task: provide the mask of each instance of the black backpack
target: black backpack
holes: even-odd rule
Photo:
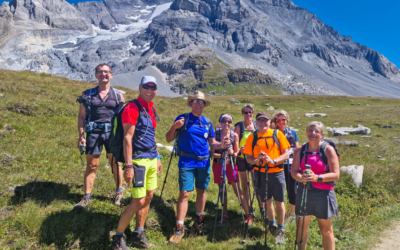
[[[275,143],[276,143],[282,155],[282,153],[281,146],[279,140],[277,136],[278,130],[279,129],[274,129],[273,134],[272,136],[264,137],[258,137],[258,130],[254,131],[253,134],[252,150],[254,153],[254,149],[256,145],[258,140],[263,139],[273,138],[274,142]],[[266,142],[266,146],[268,147],[268,145]]]
[[[326,139],[323,139],[318,151],[320,153],[318,153],[325,166],[327,166],[329,173],[329,169],[328,160],[325,152],[328,145],[332,146],[334,148],[340,162],[340,155],[334,142],[330,140]],[[302,145],[300,153],[300,165],[304,157],[306,157],[306,161],[305,164],[307,164],[307,155],[314,154],[318,154],[314,152],[307,152],[308,148],[308,142],[307,142]],[[337,183],[337,181],[332,181],[334,182],[324,182],[327,184],[332,185],[336,185]]]
[[[239,125],[240,130],[239,139],[239,143],[242,140],[243,136],[245,130],[244,121],[240,121],[238,122],[233,126],[235,127]],[[252,120],[254,128],[256,129],[254,130],[258,130],[258,128],[255,121]]]
[[[222,128],[223,127],[219,126],[218,127],[217,126],[215,130],[216,140],[219,142],[221,142],[221,132]],[[235,138],[235,134],[236,134],[234,130],[231,127],[230,132],[230,139],[233,144]]]
[[[209,156],[199,156],[187,153],[184,152],[181,148],[180,144],[181,140],[182,132],[187,130],[187,125],[189,118],[189,113],[185,113],[183,117],[184,119],[184,124],[181,128],[177,130],[177,135],[175,139],[175,156],[177,156],[181,157],[181,156],[185,157],[189,157],[193,158],[197,160],[204,160],[209,158]],[[211,122],[208,118],[204,116],[210,129],[211,129]]]
[[[141,112],[142,106],[136,98],[135,100],[129,101],[121,104],[115,112],[111,120],[111,131],[110,135],[108,139],[108,144],[110,149],[110,153],[112,153],[114,158],[116,162],[120,162],[125,163],[125,159],[123,150],[124,132],[122,121],[122,117],[121,116],[125,108],[128,104],[132,102],[136,104],[139,110],[138,121],[141,117]],[[158,115],[152,106],[153,112],[156,115],[155,120],[160,121]],[[138,155],[146,152],[134,152]],[[150,149],[149,152],[153,151],[155,149]]]

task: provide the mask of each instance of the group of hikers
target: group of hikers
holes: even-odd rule
[[[190,229],[199,235],[206,235],[204,210],[206,201],[206,194],[213,170],[214,181],[219,187],[215,224],[229,221],[226,179],[233,190],[241,207],[245,231],[243,242],[245,242],[247,231],[255,219],[254,200],[258,201],[265,228],[265,235],[269,230],[278,244],[284,244],[285,232],[285,220],[295,220],[297,225],[295,248],[305,250],[308,237],[307,231],[312,216],[316,216],[320,230],[324,249],[335,249],[335,243],[331,220],[338,212],[334,189],[335,182],[339,179],[339,156],[334,145],[324,139],[324,124],[315,121],[308,124],[306,128],[307,142],[300,147],[296,132],[288,127],[289,115],[283,110],[275,112],[272,118],[265,112],[256,113],[254,121],[254,109],[252,104],[245,104],[242,109],[243,120],[233,125],[233,116],[226,113],[220,115],[217,128],[207,117],[202,115],[204,109],[212,104],[201,91],[187,98],[187,105],[192,110],[177,117],[166,135],[166,142],[175,141],[173,150],[179,158],[179,196],[176,209],[176,224],[173,235],[169,240],[170,245],[180,243],[185,234],[184,220],[188,210],[188,200],[192,191],[196,190],[196,217]],[[80,106],[78,120],[79,139],[78,146],[86,155],[86,169],[84,177],[84,189],[85,193],[80,202],[75,205],[74,210],[81,210],[92,200],[91,193],[103,146],[106,148],[107,156],[112,167],[116,188],[114,199],[116,205],[123,204],[122,179],[132,186],[132,200],[122,213],[110,249],[126,250],[128,245],[144,248],[155,247],[148,241],[144,228],[145,222],[154,191],[157,187],[157,174],[162,171],[161,156],[157,149],[155,133],[159,119],[152,101],[157,92],[157,80],[151,76],[142,77],[139,87],[139,96],[134,100],[126,103],[121,93],[111,87],[110,81],[113,76],[112,67],[106,64],[100,64],[95,69],[95,76],[98,81],[98,87],[84,91],[78,99]],[[123,160],[113,155],[108,141],[115,131],[118,119],[113,119],[119,115],[123,130],[123,138],[120,143],[123,154]],[[136,225],[131,238],[127,241],[124,232],[136,214]],[[286,216],[285,199],[285,185],[290,206],[289,214]],[[223,207],[218,221],[218,212],[219,202]]]

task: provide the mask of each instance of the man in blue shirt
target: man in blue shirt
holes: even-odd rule
[[[178,165],[179,169],[179,179],[180,193],[177,205],[177,225],[174,234],[169,241],[172,244],[178,244],[184,236],[184,221],[188,208],[188,199],[191,193],[194,189],[194,180],[197,194],[196,201],[196,213],[197,217],[192,227],[192,229],[201,235],[205,235],[204,224],[204,215],[203,215],[206,199],[206,191],[210,178],[211,169],[210,168],[210,155],[209,146],[216,149],[226,148],[230,145],[230,141],[216,142],[212,124],[210,120],[202,115],[203,109],[210,105],[210,101],[206,100],[202,92],[198,92],[193,96],[189,96],[187,100],[187,105],[192,108],[191,113],[178,116],[166,135],[166,139],[169,143],[177,137],[177,130],[181,129],[181,134],[176,148],[178,156],[180,156]]]

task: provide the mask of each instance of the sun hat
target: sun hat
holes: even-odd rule
[[[199,100],[203,100],[205,103],[205,107],[209,106],[210,105],[210,101],[206,100],[204,94],[202,92],[198,91],[193,96],[189,96],[187,100],[187,104],[190,108],[191,107],[190,102],[191,104],[191,101],[195,99]]]
[[[143,85],[152,82],[150,83],[155,83],[153,84],[157,85],[157,82],[155,77],[151,76],[143,76],[141,80],[141,84]]]
[[[264,112],[261,112],[256,115],[256,120],[260,119],[261,118],[265,118],[269,120],[270,120],[270,115],[268,113]]]

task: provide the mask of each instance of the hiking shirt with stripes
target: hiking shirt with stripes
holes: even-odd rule
[[[252,155],[254,158],[258,158],[261,151],[263,151],[273,160],[277,158],[282,154],[280,151],[278,145],[274,141],[272,137],[274,129],[268,129],[268,131],[264,133],[258,133],[258,139],[257,143],[254,148],[254,153],[252,149],[253,138],[253,134],[249,135],[249,136],[246,142],[244,150],[244,154],[248,155]],[[280,143],[282,153],[286,149],[290,148],[290,145],[284,134],[278,130],[277,132],[277,136]],[[268,164],[269,169],[267,173],[275,173],[280,172],[284,170],[281,162],[275,166],[275,164]],[[265,168],[261,168],[260,172],[265,172]],[[257,167],[253,168],[258,171],[260,169]],[[270,137],[268,138],[262,138],[260,137]],[[266,165],[264,161],[263,166]]]
[[[122,120],[122,124],[128,123],[136,126],[135,129],[134,135],[132,139],[132,151],[141,151],[145,152],[152,148],[156,146],[155,135],[155,131],[157,124],[154,113],[152,108],[154,104],[151,100],[150,103],[145,102],[140,96],[137,99],[143,107],[150,117],[148,117],[145,115],[143,110],[141,111],[140,120],[138,120],[139,115],[139,111],[138,107],[134,102],[130,103],[125,107],[123,112],[121,116]],[[143,153],[132,159],[152,158],[156,158],[158,156],[157,149],[156,149],[151,152],[147,153]],[[142,140],[138,139],[145,134]],[[151,120],[151,123],[147,123]]]

